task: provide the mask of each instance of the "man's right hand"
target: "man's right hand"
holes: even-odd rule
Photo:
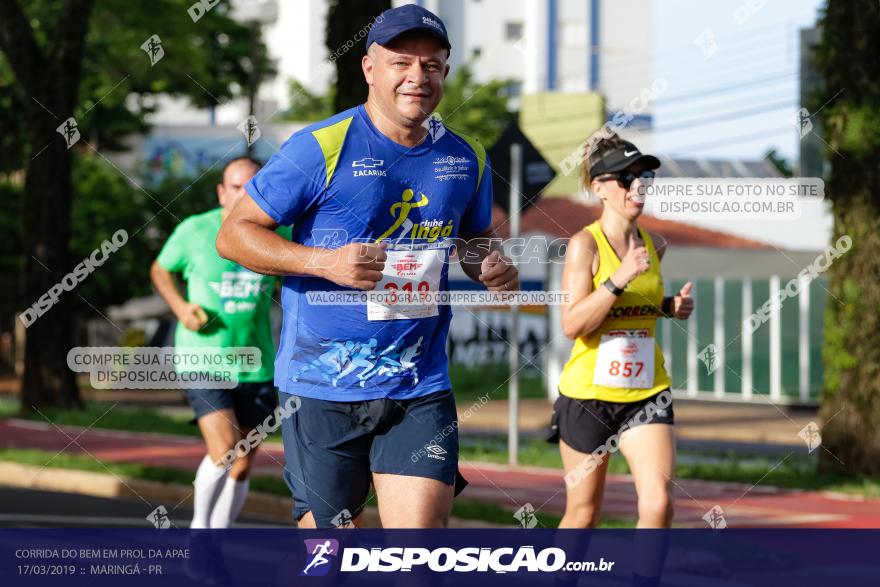
[[[188,329],[192,331],[199,331],[208,321],[208,317],[205,311],[198,304],[186,302],[177,313],[177,320],[181,323]]]
[[[372,290],[381,279],[387,256],[385,243],[376,244],[368,243],[351,243],[337,249],[327,250],[322,254],[321,265],[321,276],[339,285],[362,290]]]

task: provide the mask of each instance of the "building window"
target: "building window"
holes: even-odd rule
[[[503,88],[502,93],[508,98],[518,98],[522,93],[522,82],[514,80],[510,82]]]
[[[471,52],[472,58],[476,59],[480,57],[482,53],[482,48],[480,47],[474,47]]]
[[[516,41],[523,37],[523,28],[524,26],[522,22],[506,22],[505,25],[505,39],[510,40]]]

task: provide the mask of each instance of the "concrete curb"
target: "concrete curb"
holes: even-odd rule
[[[169,509],[173,506],[185,505],[191,508],[193,494],[191,486],[130,478],[111,474],[60,468],[42,467],[0,460],[0,485],[24,489],[44,490],[147,503],[151,509],[161,504]],[[242,511],[242,516],[295,526],[291,515],[292,498],[272,495],[251,491]],[[449,528],[473,528],[506,527],[478,520],[451,518]],[[366,507],[363,515],[364,528],[381,528],[377,507]]]
[[[123,477],[114,474],[56,468],[40,467],[5,461],[0,461],[0,477],[3,485],[26,489],[35,489],[79,494],[105,498],[145,502],[154,507],[163,504],[168,508],[179,505],[192,506],[192,486]],[[291,503],[289,498],[251,492],[243,510],[243,515],[278,522],[289,522],[293,526],[291,515]]]

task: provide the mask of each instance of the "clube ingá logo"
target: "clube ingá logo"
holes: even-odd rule
[[[334,560],[339,554],[339,542],[335,539],[306,539],[304,541],[307,553],[307,558],[306,563],[299,576],[322,576],[327,574],[330,569],[331,556]]]

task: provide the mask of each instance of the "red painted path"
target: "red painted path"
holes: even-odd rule
[[[680,526],[707,526],[702,517],[717,504],[722,508],[728,526],[880,528],[880,499],[863,499],[822,492],[800,491],[730,483],[693,480],[676,480],[675,523]],[[204,455],[204,447],[198,438],[56,426],[52,424],[13,419],[0,421],[0,447],[27,448],[89,456],[103,462],[134,462],[156,466],[195,470]],[[535,510],[561,514],[565,504],[564,485],[561,470],[528,467],[514,468],[492,464],[462,461],[460,470],[470,483],[461,498],[496,504],[514,511],[529,502]],[[636,519],[635,491],[631,478],[625,475],[608,475],[602,512],[615,518]],[[284,461],[283,450],[279,445],[268,443],[258,453],[255,475],[280,476]]]

